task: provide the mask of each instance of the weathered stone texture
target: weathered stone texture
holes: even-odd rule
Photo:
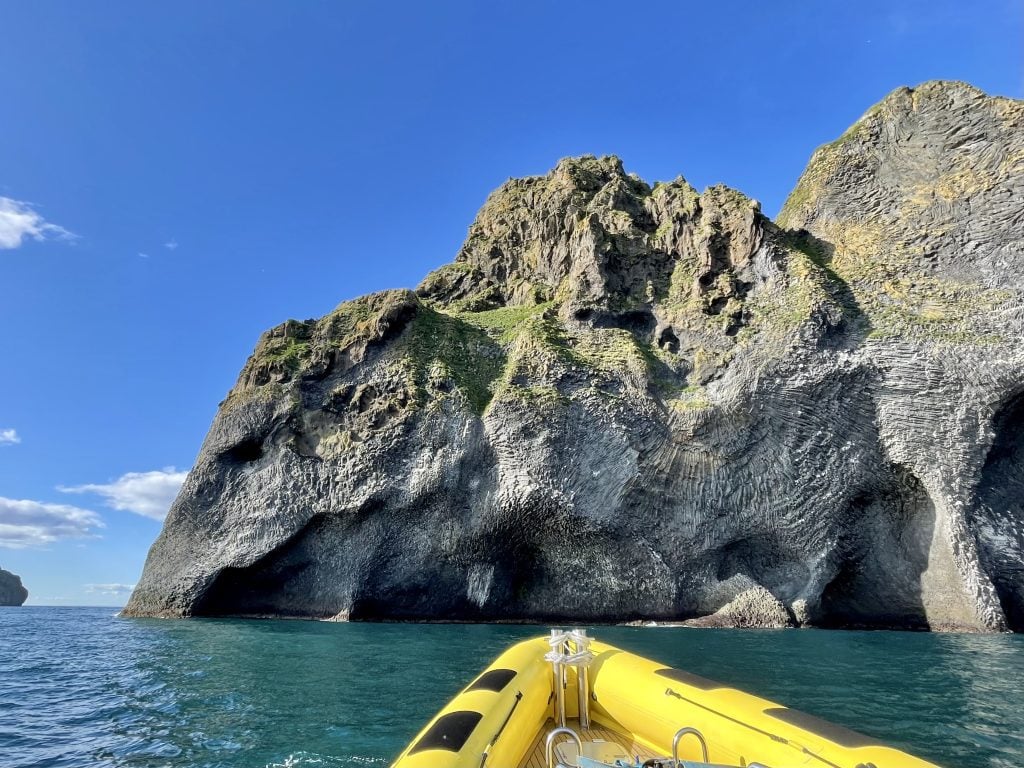
[[[818,149],[775,225],[753,200],[722,186],[699,194],[682,179],[652,187],[624,171],[616,157],[565,159],[547,176],[509,181],[487,199],[454,263],[429,275],[417,291],[389,291],[348,302],[321,320],[285,323],[264,335],[221,409],[156,544],[126,614],[171,616],[216,614],[408,619],[669,620],[716,614],[711,623],[899,626],[981,630],[1024,629],[1024,294],[1024,105],[956,83],[932,83],[892,93],[834,143]]]
[[[27,589],[23,585],[20,577],[6,570],[0,569],[0,606],[21,606],[27,599],[29,594]]]

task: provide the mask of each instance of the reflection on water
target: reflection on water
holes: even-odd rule
[[[109,609],[31,608],[0,609],[0,764],[16,766],[218,766],[385,766],[438,708],[511,641],[539,633],[536,627],[468,625],[386,625],[210,620],[174,621],[116,619]],[[605,627],[594,630],[598,638],[840,722],[949,767],[1014,767],[1024,763],[1024,636],[931,635],[927,633],[703,630]]]

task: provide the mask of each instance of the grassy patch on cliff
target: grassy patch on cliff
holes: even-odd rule
[[[300,369],[304,360],[308,357],[311,346],[309,341],[293,338],[277,339],[265,349],[262,356],[265,361],[274,368],[294,373]]]
[[[905,338],[955,343],[997,344],[1003,339],[997,334],[974,330],[977,318],[995,312],[1010,296],[1007,292],[926,274],[919,266],[921,256],[903,244],[886,242],[884,230],[876,227],[845,225],[835,246],[807,235],[787,234],[786,244],[814,264],[828,279],[824,287],[849,317],[864,317],[869,339]]]
[[[522,325],[532,318],[540,315],[553,305],[553,301],[533,305],[505,307],[491,310],[475,312],[463,312],[453,315],[459,320],[482,330],[506,343],[512,341]]]
[[[713,404],[709,398],[706,389],[699,385],[689,385],[678,393],[675,397],[666,399],[665,403],[667,407],[675,411],[684,413],[702,410],[712,407]]]
[[[574,361],[582,367],[595,369],[611,373],[621,372],[654,379],[657,373],[664,364],[658,357],[651,345],[639,340],[627,330],[615,328],[593,329],[579,336],[571,351]]]
[[[484,329],[459,318],[422,306],[399,343],[401,350],[412,364],[414,380],[418,391],[427,399],[429,392],[436,392],[445,386],[445,379],[449,380],[460,390],[475,413],[482,414],[493,397],[493,383],[501,375],[506,359],[505,352]]]
[[[805,232],[786,232],[783,236],[783,243],[790,251],[791,275],[796,279],[813,283],[815,288],[828,294],[843,310],[849,319],[864,319],[864,314],[855,294],[845,277],[832,267],[833,253],[832,246]],[[799,256],[805,257],[806,262],[801,263]]]
[[[565,406],[570,402],[568,397],[559,392],[554,386],[544,385],[522,386],[507,384],[501,388],[496,396],[502,399],[518,401],[528,406],[540,409]]]

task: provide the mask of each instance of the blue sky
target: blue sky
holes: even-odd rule
[[[0,565],[23,576],[34,604],[121,604],[138,575],[173,492],[193,461],[210,422],[261,331],[290,317],[317,317],[347,298],[388,287],[409,286],[452,257],[487,193],[510,176],[544,173],[563,155],[614,153],[649,182],[683,175],[699,189],[721,181],[754,196],[773,216],[816,146],[832,139],[890,90],[934,78],[967,80],[991,93],[1021,98],[1024,85],[1024,7],[1016,0],[997,2],[528,2],[402,3],[282,2],[0,3],[0,360]]]

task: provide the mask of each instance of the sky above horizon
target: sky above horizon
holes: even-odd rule
[[[682,175],[699,189],[722,182],[760,200],[767,215],[775,215],[816,146],[832,140],[892,89],[933,79],[965,80],[994,95],[1024,97],[1024,6],[1020,2],[678,3],[561,2],[377,4],[255,2],[63,2],[0,4],[0,258],[0,355],[6,364],[0,377],[0,566],[23,576],[32,604],[122,605],[216,411],[262,331],[287,319],[321,316],[346,299],[377,290],[416,285],[427,272],[452,259],[486,194],[510,177],[545,173],[564,155],[615,154],[649,183]]]

